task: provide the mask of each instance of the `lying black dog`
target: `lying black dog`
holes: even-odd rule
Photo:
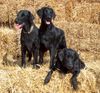
[[[29,61],[31,60],[32,54],[34,54],[34,59],[33,66],[35,66],[36,67],[38,63],[39,45],[38,30],[38,29],[33,22],[34,17],[30,11],[26,10],[23,10],[19,11],[15,20],[16,26],[18,29],[22,29],[21,34],[21,45],[22,59],[22,64],[21,65],[25,67],[26,65],[26,59],[25,61],[26,55],[26,51],[28,53]]]
[[[41,18],[41,23],[39,31],[40,44],[39,57],[40,57],[39,60],[40,64],[44,63],[43,62],[43,58],[44,54],[48,49],[50,53],[50,69],[54,69],[53,68],[55,64],[54,61],[56,53],[57,53],[57,49],[62,49],[66,47],[66,43],[64,33],[61,29],[58,28],[53,25],[52,20],[53,19],[55,18],[55,13],[52,8],[46,7],[44,7],[40,9],[37,11],[38,16]]]
[[[56,64],[54,69],[52,71],[48,72],[48,74],[46,78],[45,79],[45,83],[48,83],[50,80],[52,74],[54,70],[58,69],[65,74],[70,73],[74,74],[73,75],[71,79],[71,83],[74,89],[77,89],[77,83],[78,85],[77,80],[77,76],[79,75],[81,68],[82,70],[85,66],[85,65],[81,60],[79,57],[78,53],[74,50],[65,48],[66,49],[59,50],[57,54],[56,60]]]

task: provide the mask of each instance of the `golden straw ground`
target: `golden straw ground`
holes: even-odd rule
[[[20,46],[20,31],[17,31],[11,28],[12,29],[10,29],[6,27],[0,27],[0,93],[67,93],[100,93],[100,24],[100,4],[99,0],[15,0],[0,0],[0,25],[3,26],[7,25],[12,25],[16,16],[17,12],[22,9],[27,9],[31,11],[35,17],[35,22],[38,28],[40,24],[40,20],[36,13],[37,9],[42,8],[40,7],[47,6],[52,7],[55,11],[57,16],[56,17],[54,21],[54,24],[64,30],[68,47],[71,48],[75,49],[80,55],[81,59],[85,62],[86,66],[86,68],[82,70],[78,78],[79,85],[78,83],[79,90],[77,91],[73,91],[71,86],[70,83],[71,74],[65,75],[61,74],[57,71],[54,72],[52,77],[51,80],[48,85],[43,85],[43,82],[48,70],[49,66],[49,57],[48,52],[45,56],[45,61],[42,67],[38,70],[32,69],[32,67],[31,62],[27,62],[27,68],[23,69],[20,68],[21,59]]]
[[[71,23],[70,24],[67,28],[67,26],[69,23],[67,22],[62,23],[62,25],[58,24],[61,23],[62,22],[56,23],[54,23],[58,26],[64,29],[65,29],[65,31],[68,47],[72,47],[73,48],[79,52],[82,60],[86,63],[86,68],[83,70],[81,72],[78,78],[79,85],[79,89],[77,92],[73,91],[71,86],[70,83],[71,74],[65,75],[59,73],[58,71],[54,72],[54,73],[51,80],[49,84],[44,86],[43,83],[44,79],[47,74],[47,73],[49,66],[49,58],[48,54],[46,55],[45,56],[45,62],[43,66],[38,70],[32,69],[31,63],[27,63],[27,65],[28,65],[26,69],[21,69],[19,65],[21,65],[18,63],[21,63],[20,50],[20,42],[19,44],[20,31],[16,31],[8,28],[0,28],[0,41],[1,39],[0,46],[0,53],[1,51],[0,58],[0,91],[3,93],[10,93],[8,92],[15,93],[66,93],[67,90],[67,93],[99,93],[100,89],[99,87],[100,85],[100,71],[99,66],[100,68],[99,52],[97,47],[95,47],[95,41],[92,46],[96,48],[94,53],[91,50],[91,48],[86,47],[87,45],[83,47],[80,46],[80,44],[77,48],[77,42],[81,43],[79,41],[79,40],[76,35],[76,37],[75,37],[77,30],[78,32],[78,30],[77,26],[83,28],[81,27],[85,28],[86,27],[86,23],[84,27],[84,24]],[[94,31],[96,31],[95,28],[99,29],[98,25],[94,25]],[[88,25],[87,23],[87,28],[85,29],[90,29],[88,28],[92,25]],[[66,24],[66,27],[63,26],[63,24]],[[72,30],[71,28],[73,28],[73,31],[74,32],[69,31]],[[88,46],[91,46],[91,43],[89,43]],[[93,55],[96,51],[97,54]],[[74,39],[78,40],[75,42],[74,40]],[[86,40],[88,37],[85,36]],[[71,44],[72,41],[74,44]],[[70,40],[71,38],[72,40],[71,42]],[[83,42],[84,43],[85,45],[85,42]]]

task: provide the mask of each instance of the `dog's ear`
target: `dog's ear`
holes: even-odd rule
[[[76,51],[75,55],[75,59],[73,60],[75,60],[75,64],[74,64],[77,69],[78,63],[81,70],[82,69],[86,66],[85,65],[84,63],[79,57],[79,55]]]
[[[37,13],[40,18],[42,18],[43,12],[43,8],[42,8],[38,10],[37,9]]]
[[[80,68],[83,69],[85,68],[85,66],[84,62],[80,59],[79,58]]]
[[[58,57],[60,61],[63,61],[64,57],[64,50],[60,50],[62,51],[58,52]]]
[[[30,11],[29,14],[29,19],[31,23],[33,23],[34,17],[32,13]]]
[[[52,10],[52,16],[54,20],[56,16],[56,15],[53,9]]]
[[[74,58],[75,56],[74,60],[75,60],[79,59],[79,55],[76,51],[75,54]]]

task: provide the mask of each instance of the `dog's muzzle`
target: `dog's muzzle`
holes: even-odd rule
[[[15,28],[18,29],[22,29],[24,25],[24,23],[20,24],[15,24]]]

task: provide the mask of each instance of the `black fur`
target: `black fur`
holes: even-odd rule
[[[15,23],[20,26],[21,29],[22,27],[21,36],[21,40],[20,38],[21,42],[21,47],[22,59],[22,63],[21,64],[23,68],[23,66],[26,67],[26,59],[25,61],[26,55],[26,51],[28,53],[29,61],[30,61],[33,54],[35,55],[33,56],[34,58],[33,66],[37,66],[35,65],[38,64],[38,59],[39,45],[38,30],[38,29],[33,22],[34,17],[31,13],[30,11],[26,10],[23,10],[19,11],[15,20]],[[33,27],[31,31],[31,29],[32,25]]]
[[[65,74],[70,73],[72,73],[73,74],[71,79],[71,83],[74,89],[77,89],[77,84],[78,86],[77,79],[78,74],[79,75],[81,68],[82,70],[85,66],[85,65],[79,57],[78,53],[74,50],[65,48],[66,49],[59,50],[57,54],[56,61],[55,69],[54,69],[49,72],[48,73],[48,74],[45,79],[45,82],[48,83],[50,81],[51,77],[52,74],[54,70],[58,69]]]
[[[53,19],[55,18],[55,13],[52,8],[46,7],[44,7],[40,9],[37,11],[38,16],[41,18],[41,23],[39,31],[40,44],[39,57],[39,61],[41,65],[43,62],[43,58],[44,54],[48,49],[50,53],[50,69],[54,69],[53,68],[55,64],[54,60],[55,58],[56,52],[57,54],[57,49],[62,49],[66,47],[66,43],[64,34],[63,30],[60,29],[53,25],[52,20]]]

